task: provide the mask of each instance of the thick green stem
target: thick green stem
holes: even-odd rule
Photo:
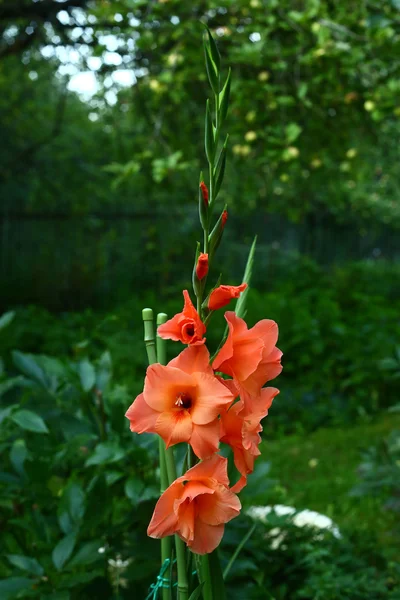
[[[144,324],[144,340],[146,348],[148,359],[149,365],[157,362],[156,350],[154,330],[153,319],[153,310],[150,308],[146,308],[142,310],[142,316]]]
[[[165,364],[165,358],[166,354],[164,341],[157,337],[157,353],[156,352],[156,343],[154,331],[153,317],[153,313],[152,309],[147,308],[142,310],[142,316],[144,324],[144,338],[148,359],[150,365],[157,362],[157,355],[158,353],[161,359]],[[159,442],[160,476],[160,490],[162,494],[168,486],[168,480],[165,456],[165,448],[163,440],[160,437]],[[171,559],[172,549],[171,537],[161,538],[161,563],[163,566],[167,559]],[[171,600],[171,586],[162,588],[162,600]],[[160,313],[157,317],[157,325],[166,321],[167,317],[164,313]]]

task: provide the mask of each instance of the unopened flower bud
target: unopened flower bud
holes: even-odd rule
[[[214,254],[220,243],[225,225],[228,217],[228,213],[226,209],[224,209],[219,218],[217,222],[209,236],[209,247],[210,261],[212,261]]]
[[[206,207],[208,207],[209,201],[209,192],[207,187],[203,180],[200,183],[200,188],[204,203],[205,203]]]
[[[206,253],[201,253],[198,258],[196,269],[196,274],[198,279],[201,280],[208,274],[209,267],[208,258],[208,254]]]

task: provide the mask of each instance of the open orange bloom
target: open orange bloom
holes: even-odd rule
[[[234,312],[226,312],[225,317],[229,327],[229,333],[226,341],[213,362],[213,369],[224,373],[233,377],[241,392],[241,397],[245,400],[246,396],[257,396],[260,392],[261,387],[268,381],[276,377],[282,371],[281,359],[282,353],[275,345],[278,338],[278,327],[275,321],[269,320],[262,320],[249,330],[244,320],[236,316]]]
[[[167,365],[154,364],[148,367],[143,392],[135,400],[126,413],[132,431],[139,433],[147,432],[156,433],[162,437],[168,447],[181,442],[189,443],[198,457],[203,459],[218,451],[220,431],[218,416],[227,405],[231,404],[234,398],[232,394],[215,376],[209,364],[209,353],[206,347],[202,345],[189,347]]]
[[[176,315],[165,323],[159,326],[157,331],[159,336],[164,339],[170,339],[176,341],[180,341],[185,344],[192,345],[204,344],[205,340],[204,336],[206,329],[197,311],[193,305],[187,290],[183,290],[184,300],[184,307],[182,312]]]
[[[217,288],[212,291],[208,303],[208,308],[211,310],[216,310],[225,306],[234,298],[238,299],[240,295],[247,287],[247,283],[242,283],[241,285],[237,286],[221,285]]]
[[[261,420],[266,416],[274,398],[280,392],[275,388],[270,387],[262,389],[260,395],[252,399],[251,414],[242,409],[242,403],[238,402],[225,412],[221,414],[221,431],[222,429],[221,441],[227,443],[232,447],[234,455],[234,463],[241,476],[239,480],[231,489],[237,493],[241,491],[247,482],[247,475],[254,471],[254,463],[256,458],[260,453],[258,446],[261,441],[260,432],[262,431]]]
[[[215,454],[210,458],[198,464],[189,470],[170,485],[157,502],[148,530],[148,536],[155,538],[160,538],[177,533],[193,552],[200,554],[206,554],[211,552],[220,544],[224,531],[224,524],[231,520],[239,514],[241,508],[241,504],[238,498],[229,488],[229,480],[227,474],[227,459]]]

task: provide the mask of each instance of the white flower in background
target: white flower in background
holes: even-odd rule
[[[284,505],[276,505],[272,506],[252,506],[245,513],[254,520],[258,520],[264,523],[268,523],[268,518],[271,513],[275,513],[279,517],[288,517],[294,526],[301,527],[311,527],[317,529],[324,529],[329,531],[337,538],[341,537],[339,529],[330,518],[315,511],[307,509],[300,511],[293,507]],[[271,542],[271,548],[276,549],[280,547],[286,536],[286,532],[281,528],[276,527],[270,530],[268,536],[273,538]],[[323,539],[323,534],[316,534],[315,539]]]

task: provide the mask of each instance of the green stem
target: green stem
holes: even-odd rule
[[[185,545],[178,535],[175,535],[175,543],[177,564],[178,576],[178,600],[188,600],[188,583],[186,565],[186,554]],[[171,484],[177,478],[174,456],[172,447],[165,450],[166,463],[169,483]]]
[[[153,310],[150,308],[146,308],[142,310],[142,316],[144,324],[144,340],[146,348],[148,359],[149,365],[157,362],[155,340],[153,322]]]
[[[166,490],[169,484],[168,479],[167,468],[165,454],[165,445],[163,440],[160,436],[159,441],[159,451],[160,473],[160,490],[161,494]],[[167,559],[171,559],[172,551],[172,538],[169,536],[161,538],[161,563],[163,566]],[[157,358],[159,363],[165,365],[166,361],[166,342],[157,335],[156,340]],[[162,587],[162,600],[171,600],[171,587]],[[165,313],[159,313],[156,320],[157,326],[166,322],[168,317]]]

